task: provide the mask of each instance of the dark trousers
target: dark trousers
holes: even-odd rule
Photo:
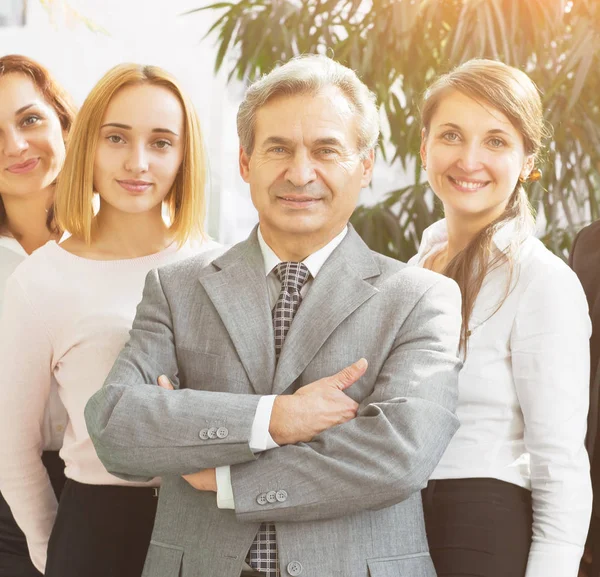
[[[524,577],[532,536],[532,507],[530,491],[509,483],[490,478],[474,478],[431,481],[422,493],[428,541],[432,559],[439,577]]]
[[[38,572],[31,562],[25,537],[16,523],[9,507],[4,499],[0,494],[0,577],[41,577],[41,573]],[[64,463],[56,451],[43,452],[42,460],[48,472],[55,494],[59,498],[65,482],[64,471]]]
[[[105,486],[82,484],[69,479],[66,484],[59,505],[57,517],[49,542],[45,577],[140,577],[142,572],[151,537],[158,500],[156,489],[145,487]]]
[[[591,551],[592,557],[591,567],[584,561],[582,561],[582,566],[585,570],[585,574],[589,577],[600,577],[600,518],[596,516],[594,511],[592,515],[590,529],[588,535],[586,547]],[[595,494],[594,499],[600,498]]]

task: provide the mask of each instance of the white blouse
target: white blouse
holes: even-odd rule
[[[585,295],[577,277],[561,259],[554,255],[535,237],[527,236],[521,244],[516,256],[511,290],[499,310],[498,305],[505,296],[509,270],[506,263],[488,273],[475,303],[469,324],[470,334],[466,359],[459,377],[459,400],[457,412],[461,424],[431,479],[474,478],[496,478],[531,490],[533,502],[533,538],[525,577],[576,577],[587,534],[591,511],[592,497],[588,456],[584,447],[589,399],[589,341],[591,327]],[[425,230],[418,254],[409,263],[422,266],[428,257],[446,246],[447,240],[446,222],[442,220]],[[507,249],[515,230],[508,223],[493,238],[495,251]]]
[[[58,395],[56,382],[53,378],[50,393],[42,427],[43,445],[44,450],[59,450],[62,444],[67,421],[67,414]],[[7,236],[0,236],[0,315],[3,307],[5,287],[8,279],[17,267],[28,255],[21,245],[15,238]]]

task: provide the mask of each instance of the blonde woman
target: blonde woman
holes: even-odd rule
[[[533,221],[524,186],[534,173],[545,132],[541,101],[535,85],[523,72],[495,61],[471,60],[438,79],[428,90],[422,109],[422,159],[430,185],[444,207],[445,219],[426,229],[415,263],[451,277],[460,285],[463,301],[462,352],[465,364],[459,376],[459,403],[457,411],[461,424],[423,494],[429,545],[439,577],[475,575],[483,577],[577,577],[592,505],[588,457],[584,446],[587,416],[590,324],[584,292],[573,272],[533,236]]]
[[[2,439],[0,459],[11,466],[2,469],[0,486],[28,540],[32,561],[44,575],[58,577],[134,577],[141,574],[156,509],[157,480],[144,484],[129,483],[109,474],[100,462],[88,436],[83,413],[88,398],[99,389],[127,338],[148,270],[184,258],[211,246],[210,242],[200,242],[203,232],[205,169],[200,127],[193,107],[173,77],[157,67],[123,64],[109,71],[91,91],[75,123],[56,195],[56,215],[59,225],[73,235],[63,243],[50,242],[19,266],[7,284],[0,340],[0,434]],[[58,509],[56,499],[40,461],[42,443],[41,428],[53,377],[69,417],[61,452],[68,477]],[[91,205],[94,192],[99,195],[100,209],[95,216]],[[169,208],[170,223],[163,221],[162,206]]]
[[[19,264],[33,251],[52,239],[58,239],[60,233],[53,218],[52,204],[54,195],[54,184],[65,158],[65,141],[75,116],[75,108],[68,94],[41,64],[23,55],[7,55],[0,58],[0,312],[2,308],[4,288],[8,278]],[[0,494],[0,577],[38,577],[40,574],[31,563],[25,537],[15,521],[9,505]],[[43,465],[58,497],[64,483],[64,465],[57,452],[63,438],[66,415],[53,385],[45,416],[41,444]],[[0,460],[0,471],[11,465]]]

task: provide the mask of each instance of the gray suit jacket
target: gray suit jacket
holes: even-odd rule
[[[87,426],[102,461],[111,473],[134,481],[161,475],[162,483],[156,521],[143,577],[237,577],[261,521],[276,522],[281,576],[342,577],[435,577],[427,546],[420,493],[458,426],[454,411],[457,400],[458,348],[461,301],[455,282],[419,267],[411,267],[370,251],[352,228],[328,259],[300,305],[276,367],[271,316],[264,267],[256,232],[207,266],[203,255],[150,272],[129,339],[102,388],[86,405]],[[256,455],[248,448],[252,424],[260,395],[292,393],[296,388],[335,373],[364,355],[370,363],[366,374],[346,392],[361,405],[357,418],[317,435],[311,442],[284,446]],[[215,493],[195,491],[180,475],[230,464],[236,510],[218,510]],[[179,389],[171,392],[154,385],[161,373],[167,374]],[[220,430],[220,434],[207,439],[206,428]],[[279,496],[271,502],[260,497],[270,492]]]

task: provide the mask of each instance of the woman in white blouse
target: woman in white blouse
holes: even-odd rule
[[[141,575],[154,521],[158,480],[145,484],[131,483],[108,473],[97,457],[84,422],[84,408],[88,399],[101,387],[115,359],[126,342],[148,270],[190,256],[211,246],[210,242],[200,242],[203,233],[205,168],[200,126],[192,104],[169,74],[157,67],[123,64],[109,71],[93,89],[83,105],[72,130],[64,166],[56,189],[56,217],[61,227],[73,235],[61,244],[50,242],[26,259],[7,282],[4,311],[0,328],[0,462],[0,487],[26,537],[34,565],[48,577],[135,577]],[[42,442],[41,427],[53,378],[69,418],[60,455],[65,460],[67,480],[57,509],[57,502],[39,458]],[[94,193],[99,194],[100,209],[95,216],[92,203]],[[163,208],[169,211],[169,223],[163,219]]]
[[[457,412],[461,425],[423,493],[426,523],[432,556],[439,576],[518,577],[576,577],[586,537],[592,502],[588,458],[584,445],[587,415],[590,323],[584,294],[576,276],[533,235],[533,218],[523,184],[537,175],[535,166],[545,133],[540,94],[525,73],[495,61],[473,59],[436,80],[426,93],[422,111],[422,160],[432,189],[443,205],[446,218],[425,230],[419,252],[412,262],[449,276],[458,282],[463,296],[462,352],[465,363],[459,377],[459,403]]]
[[[71,127],[75,114],[75,108],[68,95],[44,67],[30,58],[20,55],[0,56],[0,312],[2,308],[5,283],[18,265],[33,251],[52,239],[58,239],[60,233],[53,218],[52,204],[54,195],[54,184],[65,158],[65,139]],[[31,563],[25,537],[15,521],[7,502],[0,495],[0,577],[38,577],[40,574]],[[66,416],[53,385],[44,419],[40,447],[43,451],[42,461],[57,497],[64,483],[64,464],[57,454],[64,432]],[[1,460],[0,471],[9,464]]]

